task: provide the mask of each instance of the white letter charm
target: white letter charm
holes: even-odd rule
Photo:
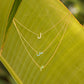
[[[42,34],[40,32],[40,36],[37,36],[38,39],[41,39]]]
[[[40,71],[42,71],[44,67],[45,66],[41,66],[40,69]]]

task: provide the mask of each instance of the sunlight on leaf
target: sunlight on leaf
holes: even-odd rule
[[[84,29],[64,5],[58,0],[38,0],[40,1],[32,0],[22,0],[14,18],[13,19],[11,24],[10,29],[7,34],[7,38],[2,52],[1,59],[2,62],[6,67],[14,78],[18,84],[55,84],[53,83],[60,84],[83,84],[84,82],[84,65],[83,67],[84,61],[84,36]]]

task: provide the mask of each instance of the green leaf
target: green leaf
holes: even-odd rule
[[[14,2],[14,0],[8,0],[10,1],[4,0],[5,1],[1,0],[0,1],[0,49],[3,41],[4,35],[4,34],[7,24],[8,19],[12,6]]]
[[[22,1],[18,9],[10,27],[10,29],[7,34],[7,39],[5,40],[5,44],[0,57],[1,61],[5,66],[14,78],[18,84],[83,84],[84,82],[84,65],[83,67],[84,61],[84,44],[83,46],[84,40],[84,29],[63,4],[58,0],[22,0]]]
[[[9,16],[6,28],[5,34],[3,42],[3,44],[6,39],[7,33],[12,22],[13,18],[14,17],[19,6],[21,2],[21,0],[15,0],[11,10]]]

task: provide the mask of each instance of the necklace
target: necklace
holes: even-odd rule
[[[43,65],[42,66],[37,63],[31,55],[30,52],[27,49],[26,45],[24,43],[23,40],[36,52],[37,56],[39,56],[44,53],[53,43],[57,37],[60,33],[63,30],[64,26],[66,25],[64,24],[64,26],[62,27],[62,29],[59,31],[59,33],[56,35],[56,37],[53,39],[53,41],[47,46],[47,48],[42,51],[43,51],[38,53],[38,51],[34,49],[29,43],[29,42],[26,40],[19,30],[15,22],[16,19],[13,19],[13,23],[15,27],[21,40],[22,43],[25,49],[27,52],[32,60],[40,70],[41,72],[43,68],[45,68],[49,64],[52,59],[54,57],[62,41],[68,25],[69,25],[67,24],[66,28],[64,29],[64,32],[60,40],[59,43],[56,49],[55,49],[55,51],[53,54],[50,58],[45,65]],[[35,32],[32,32],[31,30],[27,29],[28,31],[32,32],[34,34],[37,36],[38,34],[35,33]],[[40,40],[43,33],[40,33],[40,36],[38,38],[40,38]],[[44,32],[44,33],[47,32],[52,29],[51,28],[49,30]],[[22,38],[24,39],[22,40]],[[22,24],[21,24],[22,25]],[[37,53],[38,53],[38,54]]]

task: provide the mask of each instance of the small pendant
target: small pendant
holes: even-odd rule
[[[41,32],[39,36],[37,36],[37,39],[41,39],[42,35]]]
[[[42,71],[44,67],[45,66],[41,66],[40,69],[40,71]]]
[[[43,52],[40,52],[36,55],[39,56],[43,54]]]

